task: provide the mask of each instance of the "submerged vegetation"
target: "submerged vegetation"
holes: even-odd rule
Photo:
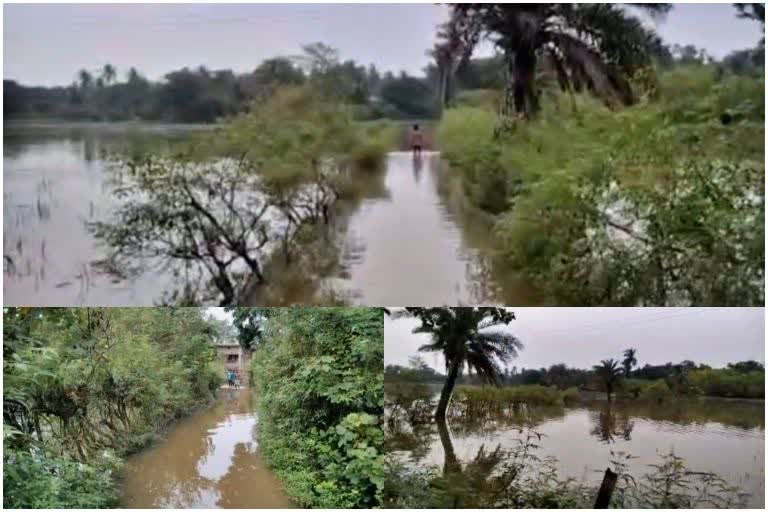
[[[210,402],[221,378],[212,343],[216,331],[197,309],[39,308],[6,308],[4,312],[3,369],[3,468],[4,508],[103,508],[117,505],[118,492],[116,483],[123,457],[153,441],[161,429],[173,421]]]
[[[380,423],[384,405],[382,364],[383,354],[382,310],[374,308],[288,308],[256,310],[269,318],[252,362],[253,383],[259,399],[259,447],[264,458],[284,485],[285,490],[298,506],[320,508],[367,508],[379,506],[384,488],[383,448],[384,434]]]
[[[353,122],[348,108],[311,87],[279,90],[267,102],[247,114],[235,118],[205,137],[191,142],[181,153],[167,156],[137,154],[127,159],[117,157],[115,193],[120,203],[111,219],[90,224],[95,235],[111,252],[101,266],[123,278],[158,267],[173,273],[180,285],[166,294],[162,301],[174,304],[219,303],[223,305],[241,304],[272,279],[266,269],[268,261],[278,258],[288,270],[301,259],[297,248],[314,238],[330,236],[330,224],[337,200],[355,200],[367,191],[356,182],[370,179],[370,173],[377,173],[394,133],[385,125],[368,126],[365,130]]]

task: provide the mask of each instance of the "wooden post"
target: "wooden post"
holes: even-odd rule
[[[594,507],[596,509],[608,509],[610,502],[617,480],[618,475],[609,468],[605,472],[603,480],[598,492]]]

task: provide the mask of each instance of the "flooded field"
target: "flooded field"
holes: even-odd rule
[[[764,402],[717,399],[664,404],[632,402],[621,403],[591,402],[572,407],[537,407],[511,415],[474,421],[451,420],[447,429],[438,429],[434,424],[421,428],[389,432],[390,452],[412,467],[447,467],[452,464],[467,465],[498,448],[514,450],[529,431],[541,436],[532,438],[539,447],[534,453],[542,460],[553,456],[559,477],[599,485],[606,467],[621,454],[630,454],[629,472],[636,477],[648,472],[653,464],[658,464],[663,456],[671,453],[683,459],[689,470],[715,473],[731,485],[736,485],[749,495],[742,499],[751,508],[763,508],[765,489],[765,443]]]
[[[164,439],[156,445],[129,458],[125,470],[122,507],[127,508],[292,508],[292,503],[282,491],[279,481],[270,473],[259,456],[256,436],[258,417],[254,411],[250,391],[245,389],[221,389],[216,402],[211,408],[184,420],[173,426]]]
[[[7,304],[74,305],[153,305],[175,288],[175,276],[159,268],[124,280],[99,271],[97,263],[107,255],[107,248],[98,246],[85,223],[108,218],[115,201],[106,158],[117,150],[130,150],[150,142],[159,148],[186,138],[203,127],[133,123],[69,124],[12,123],[7,125],[4,136],[4,287]],[[338,218],[334,250],[321,257],[330,261],[326,275],[309,275],[295,281],[276,279],[278,291],[267,296],[270,302],[317,303],[319,287],[348,302],[363,304],[385,304],[404,303],[429,305],[471,303],[531,303],[532,295],[523,287],[500,282],[489,257],[490,238],[487,227],[461,218],[459,211],[440,191],[443,169],[438,152],[426,152],[416,160],[409,151],[388,153],[383,177],[370,178],[371,184],[362,184],[365,200],[346,208]],[[266,300],[256,292],[244,301],[257,303]],[[307,272],[293,267],[276,272]]]
[[[199,125],[168,125],[133,123],[6,123],[4,127],[4,203],[4,281],[5,303],[9,305],[152,305],[169,287],[173,278],[160,272],[146,274],[129,280],[117,280],[96,271],[94,263],[104,258],[106,252],[98,246],[86,227],[86,222],[105,218],[114,202],[105,161],[111,152],[150,143],[156,146],[182,139],[204,128]]]

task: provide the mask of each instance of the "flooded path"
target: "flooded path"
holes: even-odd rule
[[[253,409],[251,391],[246,389],[235,390],[222,388],[213,407],[177,423],[157,445],[130,457],[126,464],[121,507],[126,508],[290,508],[295,507],[284,493],[278,480],[269,471],[259,456],[256,435],[258,419]]]
[[[499,287],[490,274],[490,261],[482,249],[482,243],[470,245],[454,210],[439,193],[440,175],[443,170],[438,152],[424,152],[421,158],[414,158],[410,152],[390,152],[387,157],[385,183],[386,197],[367,200],[351,217],[341,260],[347,275],[338,283],[358,304],[401,305],[417,304],[427,306],[496,303],[501,302]]]

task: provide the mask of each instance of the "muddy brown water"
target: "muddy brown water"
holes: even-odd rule
[[[268,469],[259,454],[257,438],[258,418],[254,410],[250,389],[219,389],[216,402],[208,409],[183,420],[172,427],[158,444],[132,456],[127,461],[124,474],[122,508],[291,508],[295,507],[283,491],[280,482]]]
[[[515,449],[524,434],[519,429],[527,425],[543,437],[535,440],[540,447],[535,454],[541,458],[554,457],[560,478],[571,478],[598,486],[606,467],[611,465],[612,453],[630,453],[629,472],[636,477],[651,472],[651,464],[659,464],[662,455],[672,453],[683,458],[688,469],[713,473],[746,492],[745,504],[750,508],[765,508],[765,435],[764,402],[717,399],[707,400],[657,404],[630,402],[609,404],[605,402],[589,402],[573,407],[536,407],[518,415],[509,415],[484,422],[450,421],[447,433],[441,433],[433,427],[402,436],[402,446],[392,445],[389,452],[413,467],[440,466],[456,462],[467,464],[475,459],[482,448],[487,452],[499,446],[503,449]]]

